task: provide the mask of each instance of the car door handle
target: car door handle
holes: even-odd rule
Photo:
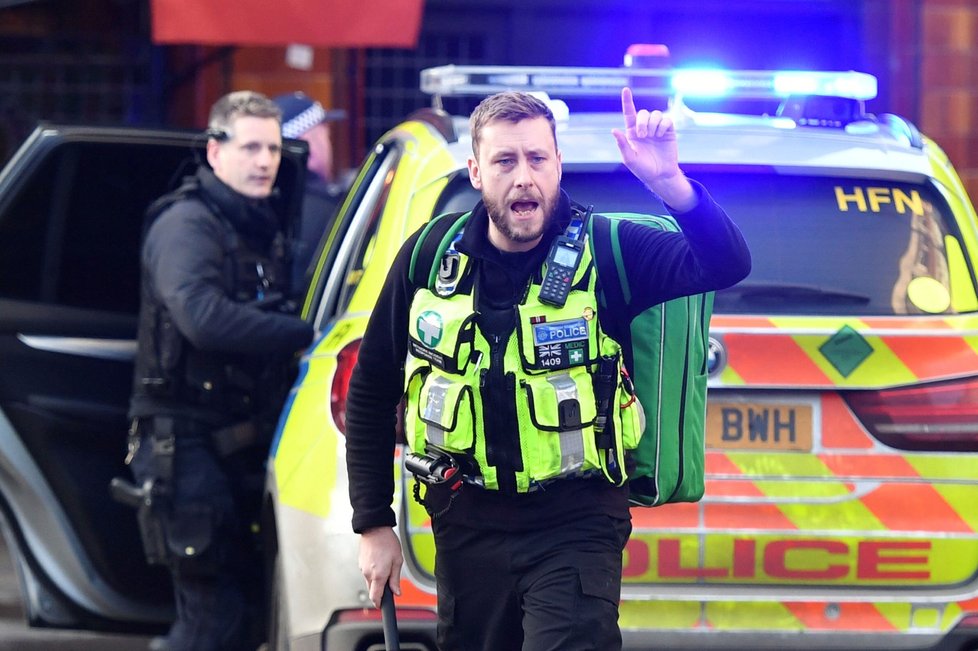
[[[137,350],[137,342],[133,339],[114,339],[29,335],[18,333],[17,338],[28,347],[38,350],[115,361],[132,362],[135,358]]]

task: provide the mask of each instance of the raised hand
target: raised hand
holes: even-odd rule
[[[612,133],[616,140],[624,164],[638,179],[676,210],[690,209],[697,201],[695,192],[679,168],[678,159],[678,147],[674,122],[668,114],[658,110],[650,111],[644,109],[637,111],[630,87],[622,88],[621,99],[625,130],[613,129]]]

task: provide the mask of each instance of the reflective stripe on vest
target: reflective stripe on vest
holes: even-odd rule
[[[436,445],[444,447],[446,443],[445,438],[445,430],[432,424],[434,422],[443,422],[446,398],[451,383],[446,377],[434,376],[424,411],[425,435],[426,440]]]
[[[583,431],[579,428],[574,430],[564,431],[559,434],[561,459],[560,470],[561,475],[569,474],[582,468],[584,463]],[[579,394],[576,384],[567,373],[556,375],[547,376],[548,382],[555,388],[559,404],[566,400],[579,400]]]

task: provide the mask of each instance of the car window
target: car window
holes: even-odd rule
[[[716,310],[728,312],[894,315],[952,311],[950,297],[952,292],[947,249],[948,240],[960,243],[954,219],[942,197],[928,184],[865,178],[792,176],[772,174],[729,174],[721,173],[703,174],[704,181],[741,228],[754,254],[753,272],[736,290],[718,293]],[[922,285],[921,278],[932,282],[927,291],[938,294],[936,301],[917,294]],[[971,276],[959,279],[973,285]]]
[[[135,314],[138,307],[138,248],[143,210],[159,191],[166,186],[182,158],[188,153],[185,149],[174,154],[171,163],[161,166],[158,159],[166,153],[148,147],[71,143],[60,147],[44,160],[39,171],[19,190],[0,218],[0,297],[91,309]]]
[[[381,216],[386,205],[394,175],[392,168],[389,173],[378,176],[379,186],[377,190],[376,201],[366,208],[361,230],[356,234],[354,248],[346,269],[338,303],[338,310],[345,310],[361,280],[367,266],[371,261]]]
[[[139,254],[144,212],[151,202],[178,185],[182,176],[192,173],[199,162],[186,142],[163,143],[134,137],[112,141],[94,142],[63,141],[46,154],[22,185],[10,187],[11,195],[0,215],[0,298],[136,315],[139,298]],[[289,189],[295,182],[297,162],[284,156],[276,186]],[[283,204],[294,213],[299,208],[293,192],[280,192],[275,209],[283,211]]]
[[[189,154],[188,149],[113,143],[64,143],[46,157],[24,186],[14,190],[15,196],[0,217],[0,297],[95,310],[134,314],[138,309],[138,258],[143,210],[166,187]]]
[[[690,168],[686,172],[703,183],[741,229],[753,253],[753,272],[735,288],[717,293],[714,311],[720,313],[880,315],[954,312],[951,295],[974,295],[974,270],[966,267],[964,249],[952,213],[939,193],[930,184],[867,178],[789,175],[767,168]],[[593,204],[596,212],[661,212],[666,208],[619,166],[579,171],[565,165],[562,186],[575,201]],[[469,209],[479,198],[461,173],[449,183],[434,212]]]
[[[353,187],[353,200],[347,204],[354,208],[339,217],[342,221],[337,231],[337,238],[324,267],[328,272],[314,322],[315,327],[320,328],[334,315],[346,310],[363,276],[364,270],[371,259],[376,236],[387,201],[401,151],[397,144],[392,142],[378,147],[364,166],[364,171]],[[324,282],[320,278],[316,284]]]

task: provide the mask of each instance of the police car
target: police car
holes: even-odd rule
[[[421,79],[434,107],[411,116],[380,138],[366,159],[331,231],[325,233],[302,312],[321,332],[302,362],[271,448],[263,530],[268,559],[271,649],[363,651],[384,646],[379,612],[369,606],[357,563],[358,540],[351,530],[343,436],[345,395],[360,339],[393,255],[407,236],[437,214],[470,208],[479,197],[468,182],[465,162],[471,150],[463,104],[507,87],[546,93],[556,114],[566,190],[600,212],[662,210],[622,166],[610,129],[619,126],[618,91],[630,84],[641,107],[669,102],[677,123],[683,169],[704,183],[742,229],[753,252],[754,270],[744,282],[717,295],[711,327],[706,492],[702,502],[633,509],[634,532],[624,558],[621,624],[627,649],[975,649],[978,636],[978,217],[941,148],[899,116],[865,114],[876,80],[858,73],[752,72],[708,70],[473,67],[449,66],[425,71]],[[194,133],[41,125],[0,174],[0,526],[19,573],[27,620],[34,625],[150,632],[163,631],[171,614],[169,577],[144,564],[133,511],[109,498],[109,479],[124,474],[125,429],[138,304],[138,244],[142,210],[193,166],[204,141]],[[406,560],[398,609],[402,649],[434,650],[435,608],[431,523],[417,504],[398,449],[396,509]],[[298,214],[306,150],[300,141],[287,141],[277,184],[279,208],[286,218]],[[754,115],[706,110],[700,104],[728,101],[765,107]]]
[[[621,119],[619,109],[581,113],[578,100],[616,99],[623,85],[634,87],[637,105],[668,101],[677,123],[681,162],[686,174],[703,182],[741,228],[753,252],[754,270],[745,281],[716,295],[710,342],[706,494],[701,502],[633,509],[634,532],[625,552],[620,620],[626,648],[959,649],[978,645],[978,248],[975,212],[947,156],[908,121],[894,115],[866,114],[865,102],[876,95],[876,79],[860,73],[446,66],[423,71],[420,82],[435,106],[410,117],[381,137],[367,159],[325,245],[303,312],[323,334],[309,352],[283,415],[269,461],[269,504],[275,529],[274,649],[382,649],[381,613],[369,607],[357,562],[357,538],[351,532],[344,453],[344,399],[365,324],[400,242],[436,214],[470,208],[478,198],[467,179],[466,160],[471,151],[467,119],[439,109],[450,100],[514,88],[539,92],[554,106],[565,190],[599,212],[654,212],[663,210],[622,165],[610,131]],[[402,645],[434,650],[435,615],[431,521],[411,497],[413,480],[396,459],[396,510],[406,559],[398,608]],[[695,110],[697,100],[774,101],[775,108],[762,116]]]

